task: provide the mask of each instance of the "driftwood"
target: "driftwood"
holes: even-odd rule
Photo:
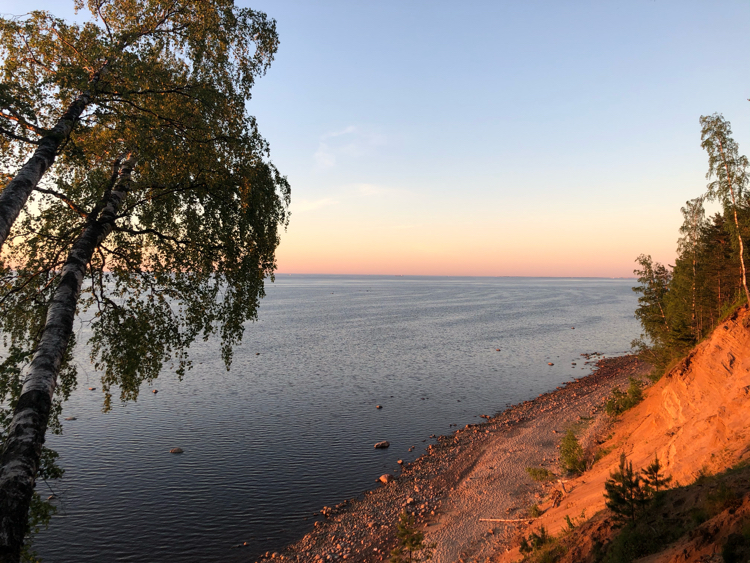
[[[502,519],[484,518],[480,518],[479,521],[482,522],[526,522],[531,521],[537,519],[535,518],[509,519]]]

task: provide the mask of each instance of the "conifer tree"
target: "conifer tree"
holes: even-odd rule
[[[431,560],[435,544],[424,544],[424,533],[416,529],[413,515],[402,512],[400,516],[400,520],[397,529],[397,536],[399,543],[395,549],[391,552],[390,563],[416,563]]]
[[[655,456],[654,461],[642,471],[643,479],[646,485],[653,493],[657,493],[661,490],[668,488],[669,484],[672,480],[672,476],[667,476],[662,472],[663,468],[657,456]]]
[[[628,462],[623,451],[620,457],[619,469],[612,473],[605,483],[605,490],[606,506],[614,512],[617,519],[623,522],[635,523],[643,508],[649,499],[648,494],[638,473],[633,470],[632,463]]]

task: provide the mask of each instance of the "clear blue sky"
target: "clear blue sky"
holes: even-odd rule
[[[631,0],[624,2],[373,1],[244,0],[239,4],[265,11],[278,22],[281,46],[270,72],[259,81],[250,107],[271,146],[273,160],[293,185],[292,221],[278,251],[281,272],[394,273],[413,274],[629,276],[638,253],[650,253],[659,261],[672,262],[683,202],[703,193],[707,160],[700,148],[699,115],[720,112],[730,120],[743,153],[750,152],[750,4],[745,0],[714,2]],[[4,0],[3,12],[19,13],[37,7],[72,18],[71,3]]]

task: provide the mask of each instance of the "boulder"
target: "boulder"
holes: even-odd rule
[[[382,441],[375,444],[374,443],[374,448],[379,449],[384,449],[389,447],[390,445],[388,441]]]
[[[384,484],[387,484],[393,481],[394,481],[394,479],[393,475],[389,474],[384,474],[379,477],[379,481]]]
[[[178,447],[176,448],[174,448],[170,449],[170,453],[177,454],[185,453],[184,452],[184,450]]]

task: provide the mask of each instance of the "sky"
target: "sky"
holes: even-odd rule
[[[291,219],[277,252],[279,273],[629,277],[641,252],[663,263],[673,263],[683,204],[705,192],[707,157],[700,147],[699,116],[719,112],[731,122],[742,153],[750,153],[750,2],[744,0],[713,2],[630,0],[626,2],[592,2],[389,0],[239,0],[237,4],[263,11],[276,20],[281,44],[271,69],[257,82],[249,108],[271,146],[271,159],[292,185]],[[4,0],[0,12],[19,14],[36,7],[73,20],[72,1]]]

